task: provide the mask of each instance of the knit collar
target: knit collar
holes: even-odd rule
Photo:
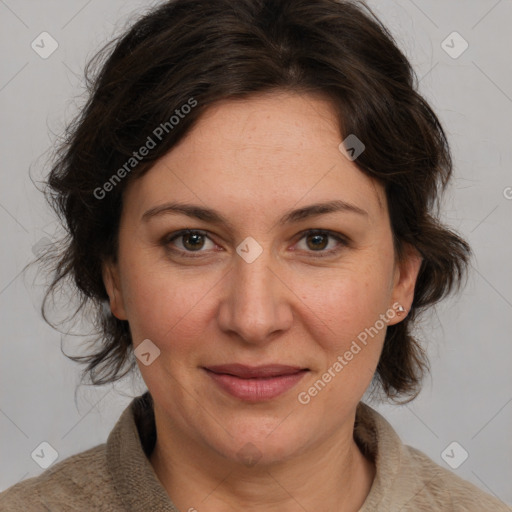
[[[128,510],[135,512],[180,512],[173,504],[159,480],[148,458],[153,450],[156,440],[155,423],[152,396],[147,392],[132,401],[122,414],[107,440],[107,464],[117,491]],[[371,512],[375,510],[398,510],[412,500],[421,489],[413,469],[407,470],[410,456],[391,425],[380,414],[365,403],[361,402],[357,405],[354,432],[354,438],[363,453],[376,463],[376,474],[369,494],[359,512]]]
[[[157,477],[147,455],[153,449],[156,438],[155,424],[152,403],[152,398],[147,391],[145,394],[134,399],[124,411],[107,439],[107,465],[112,477],[116,490],[127,510],[135,512],[179,512],[172,502]]]

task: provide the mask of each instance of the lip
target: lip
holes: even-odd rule
[[[300,367],[294,366],[275,364],[255,366],[251,366],[240,364],[226,364],[222,365],[209,366],[205,369],[218,374],[227,374],[244,379],[259,378],[265,378],[288,375],[294,374],[305,369]]]
[[[275,364],[258,366],[253,367],[239,364],[229,364],[204,367],[203,368],[209,376],[222,390],[235,397],[242,400],[252,402],[266,401],[281,395],[295,386],[305,375],[308,369],[292,366]]]

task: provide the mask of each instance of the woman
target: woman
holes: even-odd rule
[[[70,232],[50,293],[69,278],[78,287],[83,307],[95,304],[102,335],[96,352],[82,359],[95,385],[116,381],[137,365],[149,390],[126,408],[106,443],[57,463],[40,476],[15,485],[0,495],[0,510],[205,511],[250,511],[511,510],[505,504],[431,461],[424,453],[404,445],[384,418],[360,400],[371,384],[391,399],[410,401],[417,395],[429,362],[410,330],[416,317],[460,284],[471,252],[466,242],[439,222],[433,212],[439,192],[451,176],[451,157],[445,135],[434,112],[414,88],[413,71],[391,36],[367,8],[332,0],[179,0],[165,3],[143,17],[119,41],[91,84],[91,98],[74,125],[49,177],[49,196]]]

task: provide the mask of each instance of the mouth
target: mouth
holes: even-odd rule
[[[239,364],[229,364],[204,367],[203,369],[222,391],[241,400],[252,402],[259,402],[276,398],[292,388],[302,379],[309,369],[295,366],[273,364],[253,367]]]
[[[218,374],[224,374],[234,376],[243,379],[266,378],[270,378],[296,374],[297,372],[308,370],[307,368],[300,368],[302,367],[275,364],[269,365],[253,366],[255,367],[239,364],[227,364],[225,365],[220,365],[205,367],[206,370]]]

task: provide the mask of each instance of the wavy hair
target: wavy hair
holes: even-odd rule
[[[88,101],[68,127],[56,153],[47,182],[46,196],[68,232],[53,267],[52,281],[41,309],[46,320],[47,299],[63,284],[70,284],[79,299],[78,311],[92,308],[92,321],[96,327],[93,349],[87,356],[67,356],[86,365],[83,373],[96,385],[117,381],[136,366],[128,322],[116,319],[105,305],[108,298],[102,276],[102,261],[116,258],[118,228],[125,186],[143,174],[184,137],[208,108],[220,100],[249,98],[253,94],[276,91],[318,94],[329,99],[338,115],[341,136],[354,134],[367,145],[355,162],[362,171],[385,186],[396,254],[401,259],[405,242],[415,247],[423,257],[411,310],[402,322],[388,327],[381,357],[373,380],[392,401],[402,396],[416,398],[424,375],[429,369],[428,358],[419,341],[410,333],[418,315],[460,286],[471,255],[469,244],[438,220],[439,199],[452,174],[452,161],[446,135],[433,110],[419,93],[417,76],[388,30],[364,2],[328,0],[174,0],[157,5],[137,19],[126,32],[103,47],[85,67]],[[167,130],[158,145],[136,163],[101,199],[98,192],[161,124],[169,121],[192,97],[197,104],[179,122]]]

